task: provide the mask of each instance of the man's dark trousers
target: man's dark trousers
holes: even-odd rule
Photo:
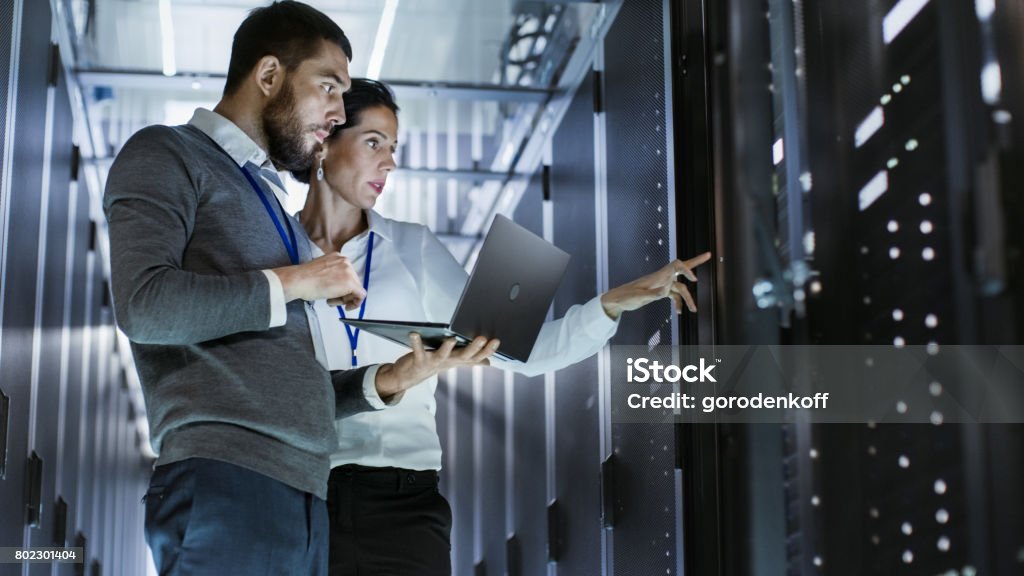
[[[146,539],[152,552],[157,569],[162,576],[225,576],[234,575],[257,576],[326,576],[328,556],[328,523],[326,506],[323,500],[248,469],[215,460],[192,458],[155,468],[145,499],[145,519]]]

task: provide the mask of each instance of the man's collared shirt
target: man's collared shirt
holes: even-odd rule
[[[276,170],[265,151],[240,128],[231,121],[217,113],[203,108],[197,108],[189,124],[203,132],[225,151],[241,169],[248,163],[252,163],[262,169]],[[286,305],[282,284],[277,275],[270,270],[263,270],[270,287],[270,301],[271,313],[270,328],[282,326],[286,323]],[[280,206],[284,207],[288,192],[271,179],[260,175],[263,180],[273,192]]]

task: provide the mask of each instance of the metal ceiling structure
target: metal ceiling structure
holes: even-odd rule
[[[540,143],[556,124],[567,98],[582,78],[584,65],[610,24],[609,5],[589,3],[446,0],[354,2],[343,0],[312,1],[340,24],[353,43],[352,75],[378,77],[393,86],[401,106],[399,172],[378,208],[391,216],[423,223],[451,237],[477,238],[496,212],[513,210],[525,179],[538,166]],[[102,185],[108,161],[133,132],[149,124],[185,122],[195,107],[213,105],[222,92],[233,32],[249,10],[266,3],[250,0],[63,0],[63,16],[76,53],[66,55],[77,79],[90,123],[92,179]],[[474,242],[455,242],[450,245],[468,263]],[[296,202],[288,208],[298,210],[305,195],[297,185]]]

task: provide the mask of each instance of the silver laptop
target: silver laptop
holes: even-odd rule
[[[495,356],[505,359],[524,361],[528,359],[557,289],[562,280],[570,258],[568,254],[505,217],[498,215],[494,219],[480,252],[476,264],[449,324],[420,322],[343,319],[345,323],[403,345],[409,346],[409,332],[418,332],[427,348],[438,348],[446,338],[455,337],[459,345],[464,345],[477,336],[500,339],[501,345]]]

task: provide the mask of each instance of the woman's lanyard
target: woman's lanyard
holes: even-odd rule
[[[363,287],[367,294],[364,298],[360,307],[359,312],[358,319],[363,320],[368,294],[374,239],[374,232],[370,231],[368,239],[368,244],[365,263]],[[357,365],[357,347],[360,334],[360,329],[344,324],[345,329],[349,340],[352,355],[351,360],[351,364],[354,369]],[[336,306],[341,319],[345,319],[346,315],[342,306]]]
[[[294,231],[289,220],[285,216],[285,227],[281,222],[271,205],[262,188],[256,181],[252,174],[241,165],[240,169],[252,187],[259,196],[266,210],[273,222],[289,255],[292,264],[296,265],[300,263],[297,244]],[[288,230],[288,234],[284,233],[286,225]]]

